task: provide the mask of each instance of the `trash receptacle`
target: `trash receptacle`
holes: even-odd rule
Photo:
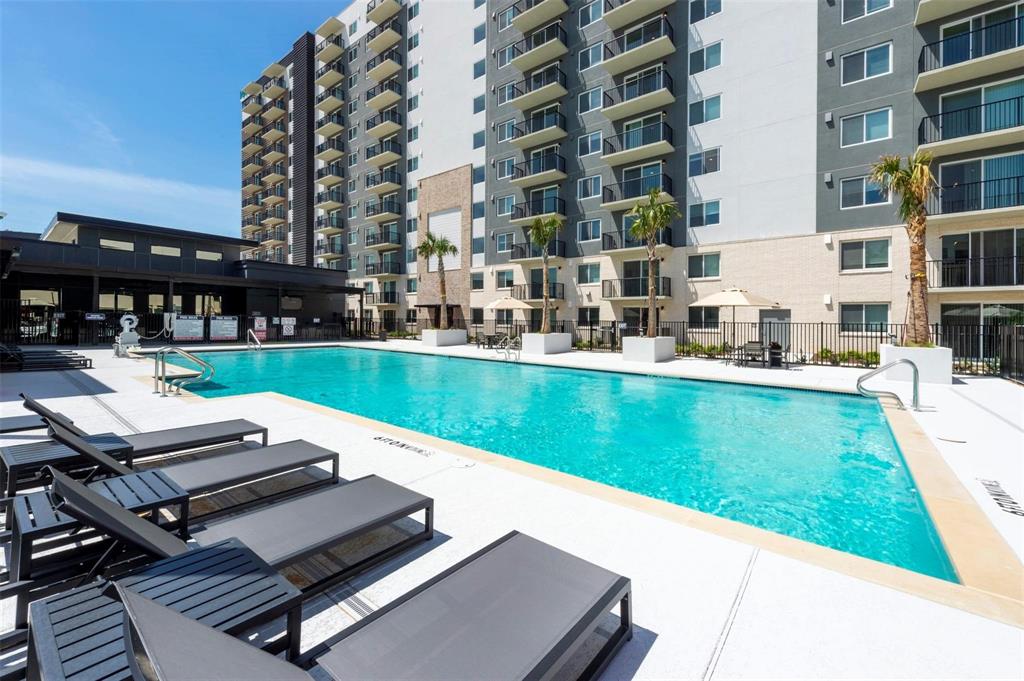
[[[386,342],[387,340],[387,331],[384,329],[380,329],[378,335],[378,339],[382,342]]]

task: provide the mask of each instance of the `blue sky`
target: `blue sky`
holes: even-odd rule
[[[346,6],[350,0],[323,2],[92,1],[62,2],[1,0],[0,13],[0,210],[8,212],[0,228],[41,232],[57,210],[233,235],[239,233],[240,139],[239,89],[268,65],[288,52],[294,40]]]

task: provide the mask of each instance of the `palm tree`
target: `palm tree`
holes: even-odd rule
[[[443,258],[450,255],[458,255],[458,248],[443,236],[438,237],[428,230],[423,240],[417,247],[418,254],[426,259],[428,268],[431,257],[436,257],[438,265],[437,270],[439,279],[440,317],[439,327],[442,331],[448,329],[447,302],[445,272]]]
[[[543,298],[542,319],[539,333],[544,334],[550,333],[549,293],[549,272],[548,268],[549,252],[549,245],[563,226],[560,218],[553,216],[546,219],[537,217],[527,229],[530,242],[541,245]]]
[[[648,259],[648,298],[647,337],[656,337],[656,309],[657,279],[656,275],[657,263],[656,250],[659,234],[671,225],[672,221],[682,216],[675,202],[659,202],[661,192],[660,188],[652,188],[649,193],[647,203],[638,201],[626,215],[636,218],[630,228],[630,232],[635,239],[646,243]]]
[[[907,345],[930,345],[927,303],[927,285],[925,240],[927,223],[927,200],[936,183],[930,168],[933,158],[928,151],[919,151],[907,157],[905,166],[899,155],[883,155],[872,167],[869,179],[891,195],[895,194],[900,198],[896,213],[904,221],[909,241],[910,259],[910,323],[906,340]]]

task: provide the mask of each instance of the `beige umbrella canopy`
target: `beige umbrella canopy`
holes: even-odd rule
[[[733,344],[735,344],[735,311],[737,307],[778,308],[779,304],[761,296],[753,294],[746,290],[737,288],[730,288],[709,295],[693,302],[688,306],[715,307],[732,307],[733,335]]]
[[[533,307],[525,302],[508,296],[504,296],[493,301],[487,304],[484,309],[491,310],[529,310]]]

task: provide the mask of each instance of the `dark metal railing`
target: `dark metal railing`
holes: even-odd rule
[[[287,169],[283,163],[278,162],[264,168],[263,179],[266,180],[268,175],[275,174],[285,176],[287,175]]]
[[[318,180],[328,176],[336,176],[342,179],[345,175],[343,165],[336,163],[332,163],[322,168],[321,168],[316,171],[316,179]]]
[[[258,135],[253,135],[243,141],[243,147],[252,144],[259,146],[263,145],[262,137]]]
[[[317,230],[327,228],[336,228],[340,229],[344,228],[344,219],[339,215],[324,215],[316,218],[314,222],[314,228]]]
[[[264,92],[270,89],[275,86],[287,89],[287,85],[286,81],[282,76],[277,78],[273,78],[269,80],[263,86],[263,90]]]
[[[344,254],[344,242],[340,239],[327,239],[316,243],[315,250],[315,255],[340,255]]]
[[[346,73],[344,64],[339,60],[331,63],[317,69],[314,75],[315,79],[319,79],[328,73],[335,72],[342,76]]]
[[[365,99],[367,101],[387,91],[390,91],[400,95],[402,94],[402,88],[397,79],[393,78],[389,80],[378,84],[368,89],[367,88]]]
[[[261,104],[261,94],[256,94],[247,97],[242,101],[241,105],[243,108],[248,106],[251,104]]]
[[[504,100],[504,90],[499,90],[499,99],[498,104],[502,104],[530,93],[552,84],[560,84],[563,88],[566,87],[566,76],[564,72],[556,66],[551,66],[520,81],[513,84],[511,96]]]
[[[393,169],[388,169],[380,172],[366,175],[365,180],[365,189],[371,189],[385,183],[402,184],[402,177],[401,173]]]
[[[518,300],[531,301],[542,300],[544,288],[542,283],[531,283],[525,284],[512,285],[511,292],[512,297]],[[549,282],[548,287],[548,294],[550,299],[563,300],[565,296],[565,288],[563,283],[555,282]]]
[[[513,127],[513,139],[523,137],[527,135],[554,127],[566,130],[566,118],[561,112],[549,111],[539,115],[533,116]]]
[[[919,74],[980,58],[1024,45],[1024,16],[949,37],[926,45],[922,49],[919,58]]]
[[[344,141],[339,138],[333,138],[320,143],[315,148],[315,153],[318,154],[328,150],[335,150],[340,152],[344,152]]]
[[[282,99],[277,99],[269,102],[262,108],[261,113],[265,113],[264,114],[272,109],[280,109],[286,112],[287,108],[286,100]]]
[[[315,203],[318,204],[328,201],[332,201],[340,203],[345,203],[345,193],[339,189],[331,189],[329,190],[317,192],[315,196]]]
[[[559,40],[564,44],[568,45],[568,42],[565,30],[558,24],[551,24],[545,28],[530,35],[512,44],[512,49],[516,56],[522,55],[545,44],[554,40]]]
[[[266,122],[264,118],[258,114],[255,114],[250,116],[242,121],[242,126],[245,127],[252,125],[260,126],[260,127],[264,126]]]
[[[316,43],[315,48],[315,53],[318,54],[331,44],[341,48],[344,48],[344,41],[342,36],[337,35],[333,35],[323,39]]]
[[[522,219],[554,213],[565,215],[565,201],[559,197],[543,197],[545,198],[533,199],[520,203],[514,205],[511,214],[512,219]]]
[[[397,200],[391,199],[382,201],[366,203],[365,208],[365,217],[372,217],[388,213],[401,214],[401,205]]]
[[[264,137],[268,131],[274,130],[287,133],[287,125],[282,121],[275,121],[262,129],[261,133]]]
[[[1014,177],[951,185],[937,188],[931,195],[927,203],[928,213],[932,215],[947,214],[1021,206],[1024,205],[1024,176]]]
[[[264,149],[263,153],[266,154],[270,152],[276,152],[284,154],[287,154],[287,145],[283,142],[279,141],[269,146]]]
[[[645,247],[647,241],[635,238],[630,230],[626,229],[622,231],[606,232],[602,233],[602,242],[601,249],[604,251],[621,250],[619,249]],[[673,241],[672,228],[665,228],[657,233],[655,240],[658,245],[672,245]]]
[[[620,279],[602,280],[602,298],[634,298],[645,297],[649,295],[649,277],[633,277]],[[656,296],[662,296],[667,297],[671,296],[671,279],[667,277],[654,277]]]
[[[272,219],[287,219],[287,212],[283,207],[279,206],[257,214],[257,218],[261,221]]]
[[[365,158],[368,160],[383,153],[390,152],[401,155],[402,153],[402,146],[400,142],[393,140],[384,140],[374,145],[367,147],[365,151]]]
[[[316,97],[315,103],[319,104],[330,97],[334,97],[341,101],[345,101],[345,92],[343,87],[334,87],[325,90]]]
[[[639,27],[627,29],[620,35],[604,44],[604,59],[607,60],[640,48],[652,41],[665,37],[674,43],[674,33],[671,25],[665,17],[656,17]]]
[[[388,274],[389,275],[397,275],[402,274],[402,263],[395,261],[375,261],[373,262],[365,262],[364,267],[364,271],[367,276]]]
[[[531,242],[513,244],[509,259],[513,261],[517,260],[542,258],[542,245]],[[549,257],[555,257],[564,258],[566,250],[566,242],[555,239],[549,242],[548,247]]]
[[[608,155],[660,142],[667,142],[673,145],[673,130],[667,123],[659,122],[640,127],[605,139],[603,143],[603,154]]]
[[[555,153],[551,152],[533,157],[523,162],[513,165],[513,178],[515,179],[527,177],[550,171],[556,171],[565,172],[565,158]]]
[[[242,189],[250,186],[261,186],[261,179],[255,176],[246,179],[242,181]]]
[[[241,164],[243,167],[251,165],[262,166],[263,161],[261,156],[257,155],[253,155],[243,160]]]
[[[604,92],[604,108],[627,102],[642,96],[654,93],[662,89],[667,89],[670,93],[674,93],[674,83],[668,72],[663,69],[654,73],[626,82],[619,86]]]
[[[1024,285],[1024,257],[1005,256],[1001,257],[955,258],[927,261],[928,286],[934,288],[1006,286],[1015,286]]]
[[[395,17],[385,23],[375,27],[368,32],[366,36],[367,43],[368,42],[381,35],[388,30],[392,30],[399,35],[403,34],[401,23]]]
[[[388,109],[366,119],[364,128],[368,131],[377,126],[383,123],[390,122],[394,123],[400,126],[403,124],[403,118],[400,112],[396,109]]]
[[[369,305],[386,304],[397,304],[399,301],[399,291],[384,291],[382,292],[365,294],[365,304]]]
[[[602,203],[609,203],[621,200],[645,198],[652,189],[658,189],[667,194],[671,195],[673,191],[673,186],[671,177],[665,174],[659,174],[642,177],[603,187],[602,192]]]
[[[919,145],[1016,127],[1024,125],[1024,96],[1023,96],[950,111],[923,118],[919,126]]]
[[[398,229],[367,229],[365,237],[365,246],[384,245],[393,245],[400,246],[402,243],[402,236]]]
[[[341,126],[345,126],[345,118],[343,114],[339,113],[332,113],[322,117],[316,121],[315,127],[319,128],[325,125],[333,123]]]
[[[403,57],[397,49],[392,49],[374,57],[367,61],[365,69],[368,72],[377,66],[388,60],[396,62],[399,66],[403,65]]]
[[[287,241],[288,229],[281,227],[273,229],[267,230],[258,235],[258,240],[261,242],[265,242],[273,240],[278,241]]]
[[[283,186],[276,186],[278,187],[271,188],[264,191],[260,194],[261,198],[265,200],[266,198],[273,197],[287,197],[287,189]]]

